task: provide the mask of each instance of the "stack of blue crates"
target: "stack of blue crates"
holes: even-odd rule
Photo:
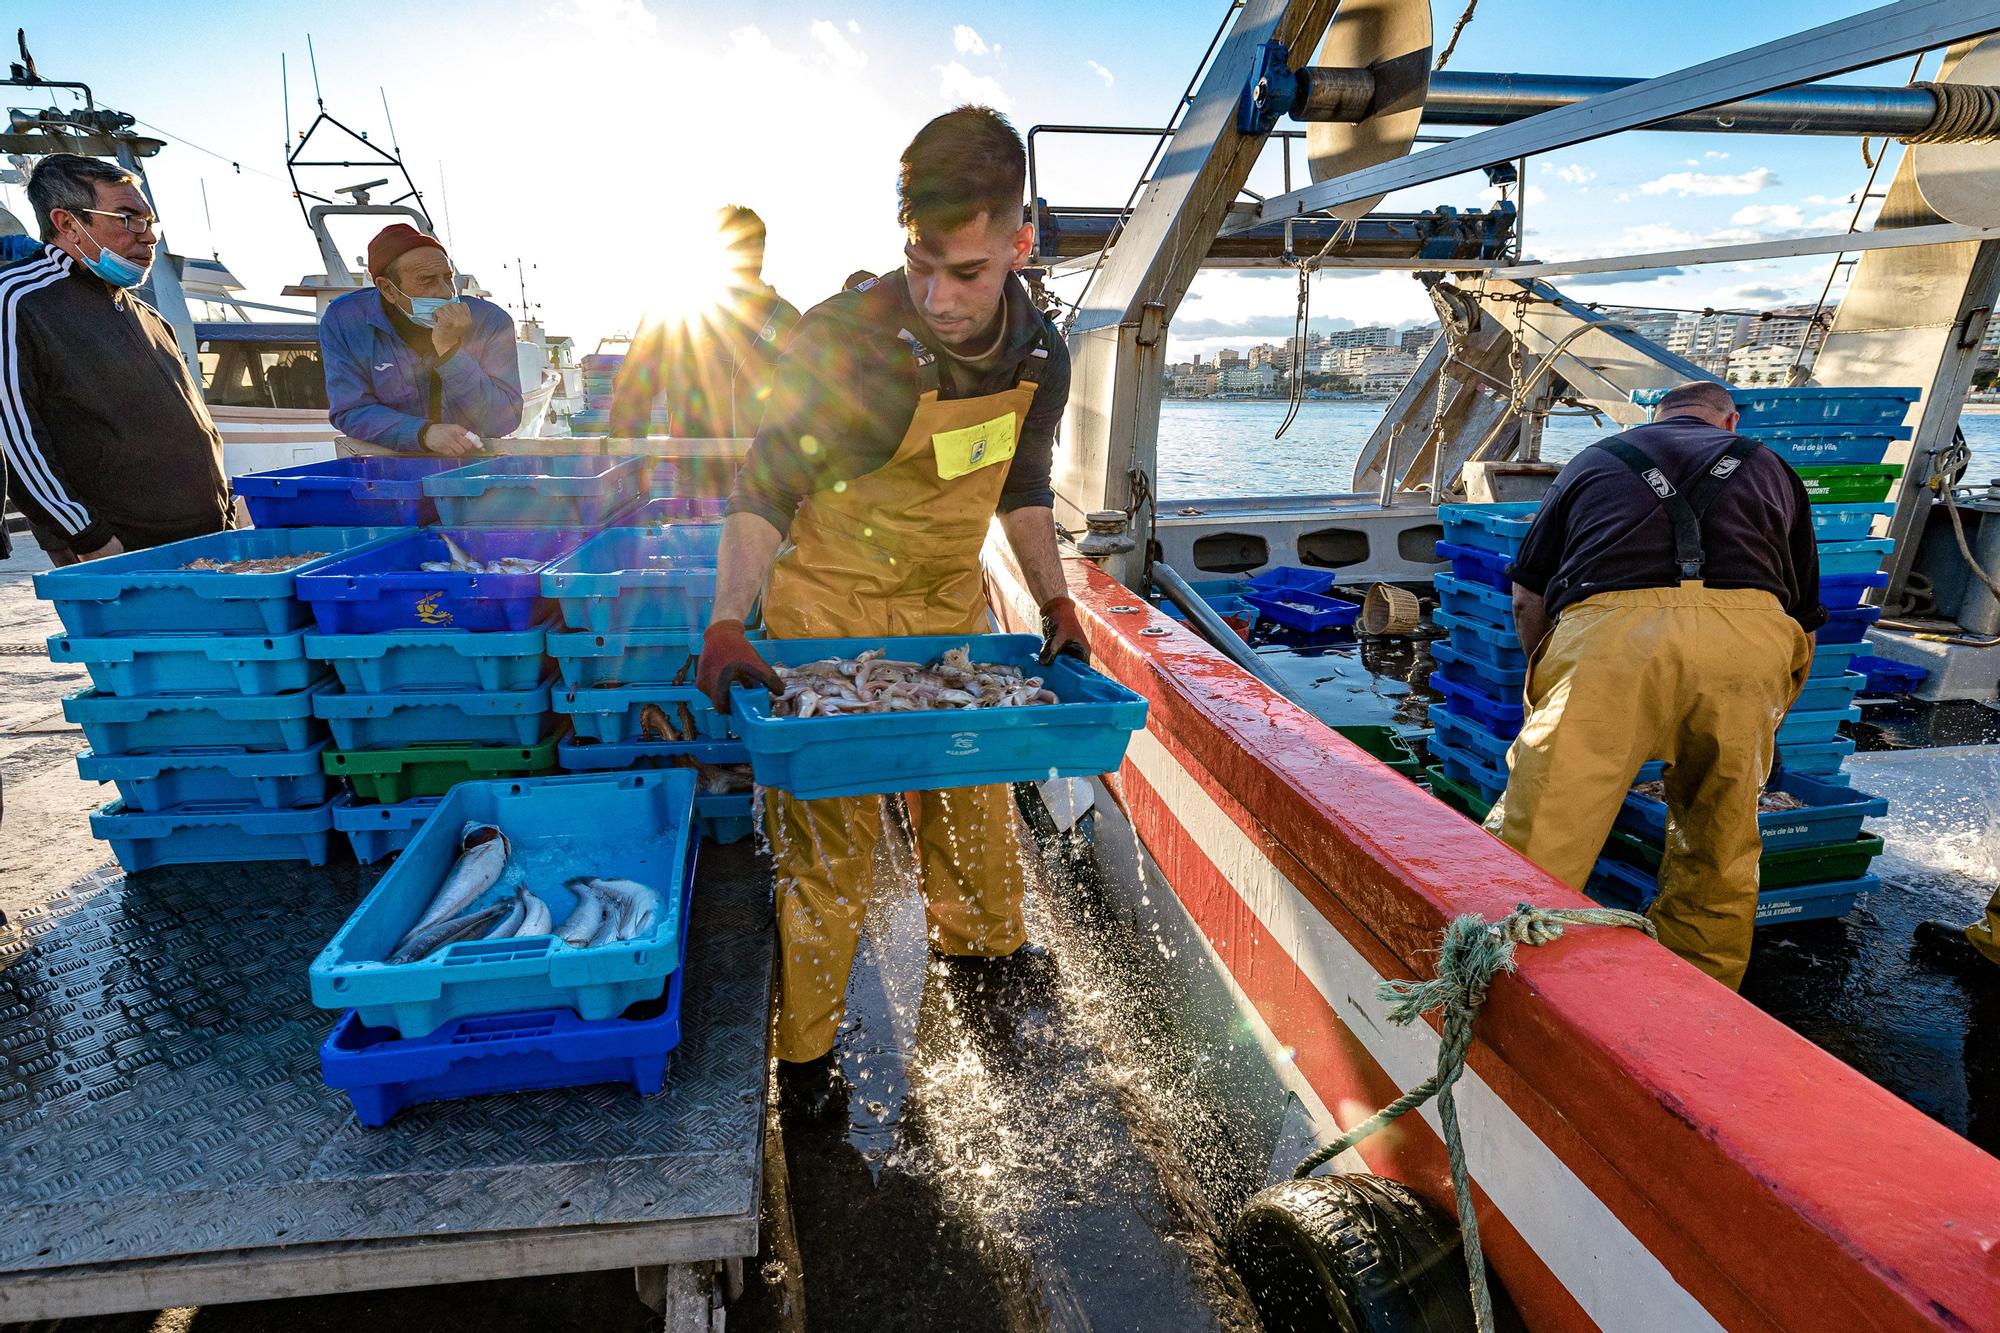
[[[568,771],[585,772],[698,765],[706,780],[694,802],[698,827],[709,840],[730,843],[751,833],[753,796],[750,790],[723,790],[724,770],[749,765],[749,755],[731,729],[729,717],[716,711],[694,684],[700,643],[714,597],[720,524],[669,521],[648,526],[609,529],[549,566],[541,576],[542,593],[558,605],[564,629],[548,634],[548,650],[561,674],[551,702],[573,729],[558,747],[559,764]]]
[[[573,434],[609,434],[610,416],[616,377],[625,360],[622,354],[591,354],[580,359],[586,403],[585,410],[572,414],[569,425]],[[656,401],[652,409],[648,433],[666,434],[669,426],[669,413],[662,402]]]
[[[1440,602],[1433,620],[1447,635],[1431,647],[1437,669],[1429,682],[1444,698],[1429,709],[1433,733],[1428,746],[1446,777],[1492,802],[1504,791],[1507,779],[1507,752],[1523,721],[1526,660],[1512,622],[1511,584],[1503,571],[1518,553],[1538,504],[1526,503],[1440,506],[1439,519],[1444,534],[1436,550],[1452,567],[1433,578]]]
[[[78,758],[81,777],[115,784],[120,796],[91,817],[91,828],[129,872],[169,864],[272,860],[327,861],[333,793],[322,764],[327,731],[314,706],[332,685],[305,647],[308,612],[294,597],[296,579],[392,536],[392,528],[300,528],[223,532],[43,573],[34,580],[38,597],[52,601],[65,629],[47,645],[53,660],[85,664],[94,687],[64,699],[64,716],[80,725],[91,748]]]

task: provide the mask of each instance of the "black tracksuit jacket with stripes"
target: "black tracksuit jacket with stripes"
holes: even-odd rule
[[[138,549],[229,527],[231,497],[223,471],[221,440],[166,320],[138,298],[103,282],[52,244],[40,254],[0,271],[0,453],[4,453],[9,497],[36,526],[80,555],[101,548],[115,535],[127,549]]]

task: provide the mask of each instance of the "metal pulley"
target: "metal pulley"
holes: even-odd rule
[[[2000,148],[1989,138],[1975,141],[1914,143],[1911,149],[1913,176],[1926,205],[1943,219],[1963,225],[1984,228],[2000,226]],[[1932,85],[1939,99],[1941,114],[1950,118],[1949,130],[1984,119],[1991,133],[1993,120],[2000,110],[2000,50],[2000,38],[1987,38],[1968,52]]]

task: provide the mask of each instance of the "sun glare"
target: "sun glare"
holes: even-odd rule
[[[665,264],[652,291],[646,294],[645,318],[680,325],[711,324],[738,293],[743,281],[737,261],[711,212],[700,211],[677,217],[659,241]]]

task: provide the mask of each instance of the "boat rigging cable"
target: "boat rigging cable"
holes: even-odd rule
[[[1517,944],[1542,945],[1560,938],[1568,925],[1599,925],[1637,928],[1657,940],[1655,926],[1643,915],[1613,908],[1555,909],[1520,904],[1502,920],[1490,923],[1474,913],[1455,917],[1444,929],[1435,976],[1429,981],[1388,980],[1377,984],[1378,999],[1393,1003],[1387,1017],[1396,1024],[1409,1025],[1428,1012],[1443,1010],[1442,1035],[1434,1074],[1330,1144],[1306,1156],[1293,1174],[1299,1180],[1435,1096],[1447,1151],[1477,1327],[1480,1333],[1493,1333],[1495,1323],[1453,1088],[1464,1069],[1476,1021],[1495,975],[1515,970],[1514,952]]]

